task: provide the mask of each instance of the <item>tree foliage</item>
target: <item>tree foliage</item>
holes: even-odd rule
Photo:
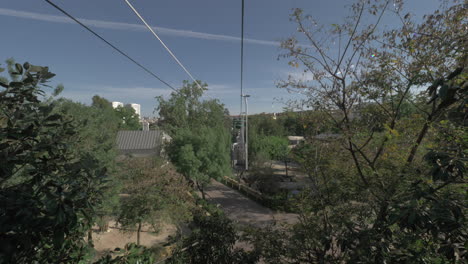
[[[173,256],[169,259],[168,263],[214,264],[249,263],[257,263],[259,257],[253,252],[248,252],[234,247],[235,243],[239,241],[240,237],[232,222],[221,212],[217,209],[209,209],[208,212],[200,210],[195,213],[193,223],[194,227],[189,237],[188,236],[178,248]]]
[[[162,120],[161,125],[164,130],[168,131],[172,138],[172,142],[168,147],[168,153],[169,157],[176,167],[178,171],[197,186],[204,196],[203,188],[209,183],[210,178],[218,179],[228,174],[230,167],[230,161],[229,132],[227,128],[224,106],[216,100],[202,100],[201,98],[206,87],[205,83],[201,89],[196,83],[189,83],[186,81],[181,89],[172,93],[170,98],[166,100],[162,97],[157,97],[158,103],[157,109]]]
[[[162,166],[162,162],[155,160],[154,159],[134,159],[124,160],[119,167],[119,178],[123,185],[123,189],[124,197],[121,198],[121,209],[119,214],[117,220],[123,227],[133,231],[137,227],[137,245],[139,245],[140,232],[144,224],[152,226],[154,232],[159,232],[160,225],[163,223],[171,223],[178,225],[190,219],[191,200],[189,196],[189,190],[184,178],[180,175],[174,172],[172,167],[169,165]]]
[[[41,90],[54,75],[45,67],[34,66],[26,63],[22,65],[16,63],[10,72],[15,77],[13,81],[2,81],[1,85],[4,89],[0,93],[1,112],[0,117],[0,165],[1,171],[0,194],[1,200],[0,217],[1,263],[76,263],[85,257],[87,246],[83,238],[93,223],[93,210],[99,203],[102,184],[107,172],[90,153],[79,154],[74,150],[81,142],[76,126],[69,116],[54,112],[54,103],[41,101],[45,92]]]
[[[275,160],[280,161],[287,161],[290,152],[288,139],[285,137],[256,135],[252,140],[251,138],[251,144],[249,150],[252,154],[252,159],[255,161]]]
[[[277,236],[279,243],[258,244],[265,254],[272,257],[272,264],[279,259],[284,262],[333,263],[438,263],[459,262],[466,257],[466,189],[466,151],[462,150],[466,140],[466,121],[467,61],[466,9],[461,1],[445,2],[440,9],[425,17],[421,23],[416,23],[411,14],[405,14],[402,1],[359,1],[351,7],[352,13],[344,24],[334,24],[329,27],[319,25],[301,9],[295,9],[290,19],[298,26],[298,36],[286,40],[282,45],[286,52],[283,57],[290,59],[290,65],[302,68],[314,77],[310,81],[291,77],[279,86],[299,90],[307,97],[297,105],[305,105],[321,115],[322,122],[332,126],[332,132],[341,134],[338,138],[310,138],[299,157],[304,169],[316,184],[310,192],[306,192],[301,203],[301,222],[288,232],[280,234],[264,234],[264,236]],[[393,16],[402,24],[397,28],[381,28],[380,21],[385,16]],[[300,45],[299,40],[306,40],[309,46]]]
[[[104,98],[97,95],[92,97],[92,106],[98,109],[104,113],[111,121],[117,119],[118,129],[121,130],[137,130],[141,129],[139,122],[139,118],[135,111],[132,107],[128,105],[123,106],[118,106],[117,108],[113,109],[111,102]]]
[[[155,258],[153,252],[149,249],[143,246],[139,246],[133,243],[129,243],[123,249],[117,248],[112,251],[116,256],[113,257],[109,254],[93,263],[97,264],[123,264],[146,263],[155,263]]]

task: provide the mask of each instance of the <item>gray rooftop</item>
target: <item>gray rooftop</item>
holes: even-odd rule
[[[157,130],[152,130],[148,131],[118,131],[117,138],[117,146],[118,150],[122,151],[141,150],[151,150],[158,149],[161,145],[161,137],[162,139],[161,131]]]

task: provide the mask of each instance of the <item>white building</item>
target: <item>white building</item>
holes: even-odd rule
[[[121,107],[122,107],[125,105],[121,102],[114,101],[113,103],[112,101],[112,106],[114,109],[120,106]]]
[[[305,139],[303,136],[288,136],[289,143],[289,147],[291,148],[295,147],[301,143],[301,142],[306,140]]]
[[[130,106],[134,109],[136,114],[137,114],[139,119],[141,119],[141,105],[139,104],[131,103]]]
[[[140,120],[142,119],[141,114],[141,105],[139,104],[132,103],[130,104],[125,105],[128,106],[132,107]],[[112,103],[112,107],[115,109],[120,106],[120,107],[124,107],[124,104],[122,102],[114,101]]]

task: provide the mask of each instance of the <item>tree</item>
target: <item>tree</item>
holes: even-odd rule
[[[253,252],[248,253],[241,249],[235,249],[234,245],[240,238],[232,222],[218,209],[211,209],[204,207],[209,210],[200,210],[195,213],[193,224],[194,226],[193,231],[188,238],[187,237],[176,250],[174,255],[170,257],[168,263],[214,264],[249,263],[257,263],[259,257]]]
[[[121,130],[137,130],[141,129],[138,116],[133,108],[127,105],[123,107],[122,106],[118,106],[115,110],[116,114],[122,122],[120,123],[119,128]]]
[[[208,100],[202,101],[201,97],[206,89],[206,84],[200,89],[196,83],[192,83],[184,82],[184,86],[176,92],[172,93],[170,98],[166,100],[162,97],[157,97],[158,105],[157,109],[162,120],[161,123],[162,128],[169,132],[173,140],[168,147],[168,154],[170,159],[174,164],[179,172],[182,174],[198,188],[204,198],[204,188],[209,182],[211,178],[218,179],[226,175],[230,170],[230,138],[228,129],[226,126],[226,120],[224,106],[216,100]]]
[[[287,155],[288,155],[289,151],[288,147],[289,143],[287,139],[283,137],[270,136],[268,137],[264,137],[262,141],[263,141],[264,148],[271,158],[271,159],[283,161]]]
[[[45,67],[34,66],[27,63],[21,65],[16,63],[10,73],[16,77],[11,82],[5,78],[0,82],[0,86],[4,88],[0,93],[0,177],[0,196],[1,200],[0,215],[0,262],[11,263],[77,263],[85,258],[88,247],[84,240],[85,235],[94,222],[93,210],[99,203],[101,189],[105,175],[105,170],[93,156],[85,154],[78,155],[73,149],[81,143],[71,117],[54,112],[55,104],[39,100],[44,93],[41,89],[54,75]]]
[[[111,102],[104,98],[97,95],[92,97],[92,106],[104,112],[109,118],[113,119],[118,118],[119,122],[118,123],[118,130],[137,130],[141,129],[139,122],[139,118],[135,111],[132,107],[128,105],[123,106],[118,106],[117,108],[113,109]]]
[[[306,247],[299,251],[311,253],[304,261],[315,263],[332,262],[364,262],[368,263],[397,262],[419,263],[454,262],[463,258],[466,252],[460,241],[466,240],[466,218],[464,213],[462,184],[466,183],[463,175],[466,165],[466,153],[435,155],[428,151],[440,131],[433,126],[446,119],[450,110],[466,103],[466,75],[467,53],[464,4],[457,1],[452,5],[446,0],[440,9],[425,17],[421,24],[416,24],[410,14],[404,14],[402,1],[358,1],[352,7],[352,14],[344,24],[334,24],[329,27],[320,26],[300,9],[296,9],[291,17],[309,46],[300,45],[297,37],[289,38],[282,45],[288,52],[283,56],[291,59],[289,65],[302,67],[314,77],[311,81],[291,77],[279,86],[304,91],[307,96],[302,103],[326,119],[342,137],[334,140],[338,145],[334,153],[320,169],[325,177],[317,177],[317,189],[304,199],[302,222],[296,227],[307,235]],[[383,16],[392,15],[403,24],[398,28],[380,29],[379,24]],[[430,164],[423,161],[426,153]],[[422,86],[428,89],[420,93]]]
[[[282,122],[288,136],[304,136],[304,123],[305,123],[302,117],[303,113],[288,112],[283,116],[279,116],[279,118]]]
[[[92,98],[92,106],[102,110],[108,110],[112,109],[112,103],[106,99],[97,95],[94,95]]]
[[[254,163],[262,162],[266,159],[272,160],[273,158],[271,155],[268,142],[268,137],[276,138],[277,139],[286,136],[286,132],[281,120],[277,119],[276,120],[270,115],[260,114],[256,115],[249,116],[249,127],[248,131],[249,135],[249,160]]]
[[[183,177],[175,173],[171,172],[171,166],[165,166],[161,168],[162,163],[151,159],[132,159],[123,161],[120,167],[120,173],[119,177],[123,184],[123,191],[125,195],[121,200],[121,209],[117,221],[125,228],[129,228],[132,232],[137,226],[137,245],[140,245],[140,236],[141,230],[144,224],[152,225],[154,232],[158,232],[159,223],[164,221],[173,223],[177,225],[190,218],[189,210],[191,206],[190,198],[188,195],[188,189]]]
[[[121,125],[121,119],[117,116],[106,99],[94,96],[93,99],[93,105],[89,106],[66,99],[59,99],[54,102],[55,107],[54,111],[67,116],[72,116],[76,127],[76,132],[82,140],[73,150],[80,156],[85,154],[93,156],[99,163],[102,168],[106,168],[107,175],[111,176],[105,185],[105,189],[102,194],[103,196],[99,205],[95,210],[97,217],[97,222],[101,229],[106,229],[107,223],[106,218],[117,214],[119,205],[118,195],[120,191],[120,184],[114,176],[116,174],[115,161],[117,154],[115,143],[118,130]],[[92,230],[89,230],[88,240],[92,241]]]
[[[143,246],[139,246],[135,244],[131,243],[126,245],[124,249],[117,248],[112,251],[115,255],[113,256],[109,254],[98,260],[93,264],[122,264],[145,263],[155,263],[154,253],[149,249]]]
[[[171,136],[175,134],[179,128],[186,127],[195,127],[199,125],[201,121],[210,122],[206,118],[206,113],[201,113],[202,107],[201,97],[207,89],[207,84],[202,84],[200,88],[196,83],[190,83],[184,80],[183,87],[176,92],[171,92],[171,97],[166,101],[163,96],[156,97],[157,101],[157,106],[155,110],[158,112],[161,119],[160,122],[161,127],[167,131]]]
[[[94,155],[104,167],[112,168],[117,154],[115,144],[115,140],[120,123],[120,119],[116,116],[111,108],[107,109],[108,111],[102,109],[95,106],[89,106],[66,99],[62,98],[54,102],[55,107],[54,111],[61,114],[71,116],[77,127],[77,133],[84,139],[79,146],[74,150],[80,153],[88,153]]]
[[[285,137],[271,136],[266,136],[258,135],[252,139],[251,145],[251,149],[254,156],[254,160],[258,160],[267,159],[271,161],[275,160],[284,162],[286,167],[286,174],[287,172],[287,163],[289,160],[289,155],[290,151],[289,146],[289,141]],[[261,156],[259,157],[255,155]]]
[[[228,150],[225,143],[229,140],[227,134],[223,134],[224,130],[209,128],[204,126],[193,130],[181,129],[174,138],[169,148],[169,157],[181,173],[188,179],[192,181],[202,194],[203,200],[205,197],[204,189],[211,179],[219,179],[229,173],[229,161]]]

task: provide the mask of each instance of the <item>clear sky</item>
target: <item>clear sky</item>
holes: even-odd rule
[[[62,96],[85,103],[90,103],[92,95],[98,94],[112,101],[141,104],[143,116],[154,116],[155,96],[169,94],[171,90],[123,57],[42,0],[1,0],[0,5],[0,27],[2,34],[0,50],[0,61],[12,57],[19,62],[29,61],[31,64],[49,66],[51,71],[57,74],[53,83],[62,83],[66,86]],[[240,75],[240,26],[241,0],[177,0],[155,1],[131,0],[132,4],[151,25],[159,27],[156,31],[182,62],[196,78],[208,83],[210,96],[221,100],[233,115],[239,113]],[[341,23],[349,10],[350,0],[245,0],[245,7],[244,88],[246,93],[250,94],[249,109],[252,113],[281,111],[284,106],[280,101],[298,97],[276,87],[275,82],[297,72],[283,59],[277,60],[280,53],[279,42],[294,33],[297,27],[288,19],[293,7],[301,7],[317,21],[324,24]],[[55,0],[54,2],[77,18],[86,20],[86,24],[175,87],[180,87],[182,80],[190,79],[131,11],[123,0]],[[407,9],[417,14],[432,12],[439,4],[438,0],[407,0]]]

